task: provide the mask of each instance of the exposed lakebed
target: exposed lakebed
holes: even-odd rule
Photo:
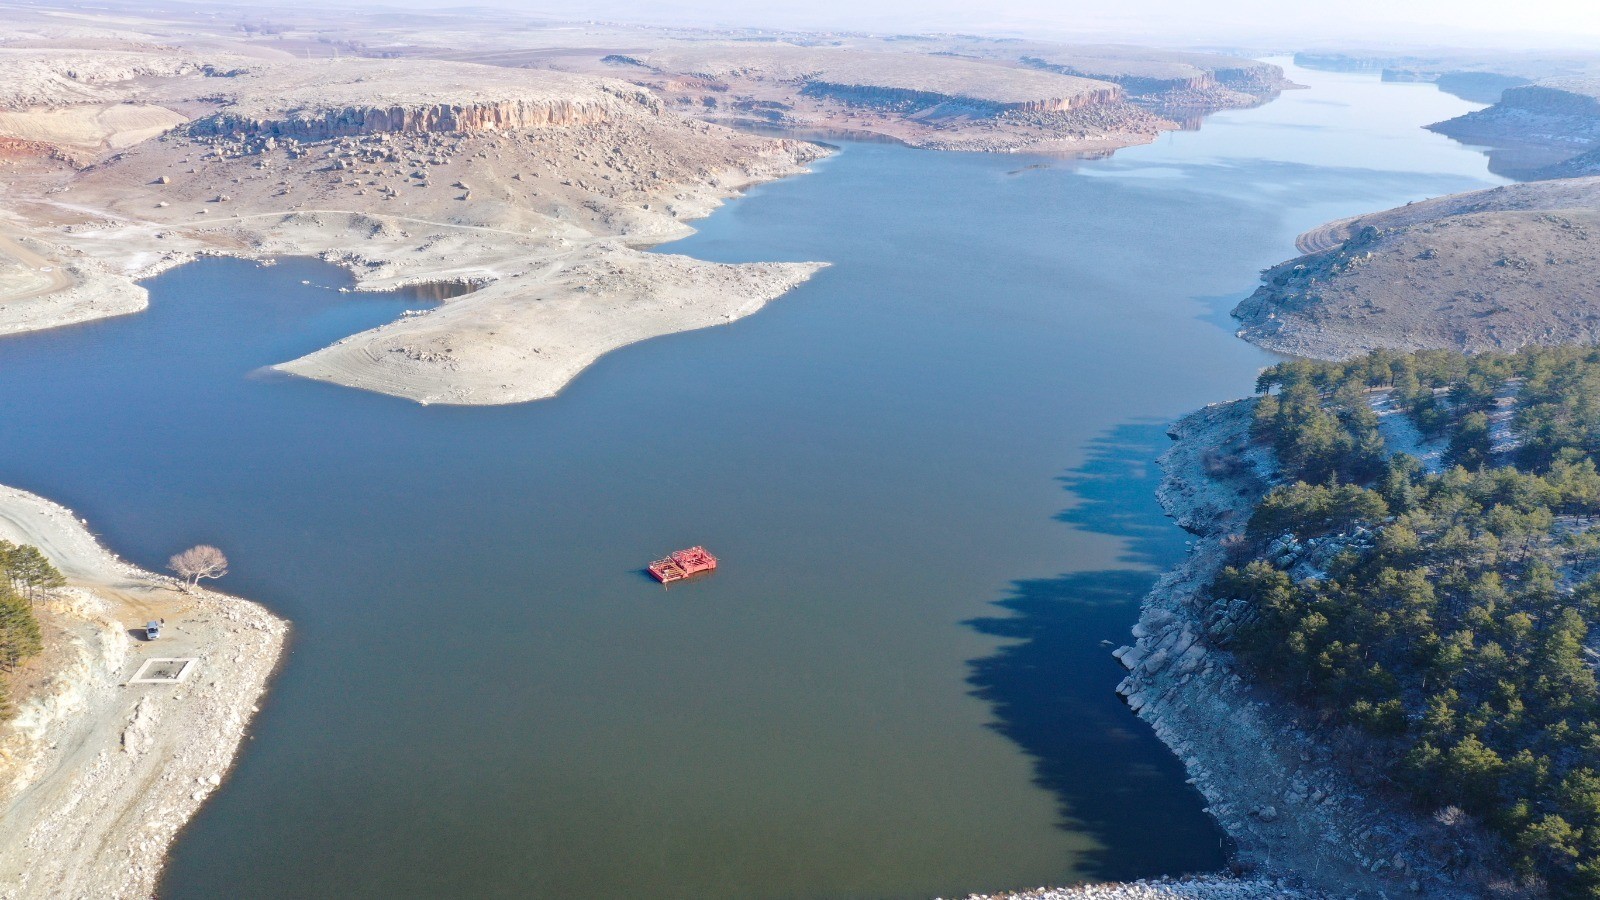
[[[1234,339],[1225,311],[1253,288],[1257,270],[1292,255],[1294,234],[1327,219],[1495,183],[1479,155],[1419,127],[1473,108],[1426,86],[1291,69],[1310,89],[1094,163],[931,152],[855,143],[808,175],[756,188],[662,250],[716,260],[825,260],[835,265],[754,317],[612,353],[551,401],[500,408],[428,407],[261,371],[424,303],[416,296],[337,294],[346,276],[321,262],[204,260],[152,279],[147,313],[0,342],[0,412],[9,427],[0,480],[60,500],[87,517],[113,549],[149,568],[199,540],[222,545],[235,563],[223,588],[263,601],[295,622],[292,649],[232,778],[175,846],[165,896],[906,897],[1215,868],[1222,840],[1175,760],[1112,693],[1120,672],[1105,642],[1122,643],[1155,572],[1183,554],[1184,534],[1162,519],[1152,496],[1165,423],[1193,407],[1245,393],[1269,356]],[[663,590],[640,571],[655,554],[697,542],[725,561],[711,578]]]

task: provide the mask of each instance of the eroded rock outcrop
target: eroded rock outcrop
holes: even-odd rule
[[[1121,86],[1134,101],[1155,109],[1216,109],[1252,105],[1276,97],[1283,89],[1293,86],[1278,65],[1222,55],[1106,45],[1063,45],[1058,47],[1040,44],[1025,50],[1017,60],[1030,68],[1113,82]]]
[[[313,141],[378,134],[506,131],[601,124],[629,116],[661,114],[663,104],[648,92],[622,82],[547,72],[533,76],[518,70],[443,62],[343,59],[288,65],[277,63],[256,65],[226,80],[224,88],[207,99],[219,108],[211,115],[199,116],[187,127],[190,134],[200,137],[271,137]]]
[[[807,83],[801,92],[807,96],[835,99],[851,104],[912,112],[933,111],[944,114],[966,114],[980,116],[994,116],[1009,112],[1040,113],[1073,111],[1121,99],[1123,92],[1120,88],[1109,85],[1091,90],[1078,91],[1060,96],[1043,96],[1032,99],[1014,100],[1000,100],[958,93],[941,93],[933,91],[868,84],[854,84],[815,80]]]
[[[531,128],[599,124],[607,121],[616,114],[614,104],[592,101],[555,100],[530,101],[514,100],[484,103],[373,107],[353,106],[288,110],[281,116],[244,116],[224,112],[190,123],[189,132],[197,136],[276,137],[312,141],[386,133],[505,131]]]

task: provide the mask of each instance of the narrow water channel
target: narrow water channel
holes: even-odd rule
[[[0,342],[0,481],[45,494],[84,514],[114,550],[149,568],[199,540],[223,546],[234,563],[222,588],[263,601],[295,622],[292,649],[231,779],[179,840],[161,892],[167,897],[909,897],[1205,869],[1222,863],[1221,838],[1176,762],[1116,697],[1112,647],[1125,640],[1141,594],[1185,544],[1152,499],[1166,423],[1189,409],[1245,393],[1268,356],[1233,338],[1226,310],[1253,287],[1257,270],[1291,254],[1294,234],[1326,219],[1495,183],[1480,156],[1418,127],[1470,108],[1427,85],[1381,85],[1374,77],[1293,71],[1310,88],[1099,161],[921,152],[884,144],[850,144],[811,175],[762,186],[711,216],[695,237],[660,249],[718,260],[827,260],[834,266],[759,314],[726,327],[657,339],[607,356],[554,400],[501,409],[429,407],[259,371],[424,303],[421,297],[338,294],[346,276],[321,262],[204,260],[153,279],[147,313]],[[699,542],[725,562],[702,582],[662,590],[640,572],[657,553]]]

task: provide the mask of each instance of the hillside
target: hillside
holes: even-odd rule
[[[1430,129],[1463,142],[1490,147],[1491,170],[1509,177],[1526,178],[1548,177],[1562,163],[1600,146],[1600,75],[1590,73],[1552,78],[1504,90],[1498,102],[1487,108],[1432,125]]]
[[[776,45],[744,46],[678,46],[640,55],[612,54],[602,58],[614,74],[650,88],[677,108],[711,121],[822,132],[870,132],[929,149],[992,150],[1098,148],[1140,143],[1172,125],[1127,103],[1123,87],[1107,81],[948,56]]]
[[[885,137],[932,150],[1104,152],[1149,141],[1163,131],[1192,126],[1209,111],[1260,104],[1290,86],[1279,67],[1253,59],[1125,45],[1081,45],[982,38],[969,35],[883,35],[750,32],[734,29],[705,33],[692,30],[595,24],[545,36],[554,44],[545,50],[481,44],[469,49],[444,45],[433,35],[417,30],[388,31],[389,53],[478,62],[508,67],[545,68],[625,79],[652,91],[673,109],[706,121],[807,134]]]
[[[1299,247],[1308,253],[1267,270],[1261,287],[1233,311],[1245,339],[1278,352],[1340,360],[1379,347],[1403,349],[1513,350],[1530,344],[1600,343],[1600,289],[1592,276],[1600,262],[1600,179],[1585,178],[1514,185],[1445,197],[1333,223],[1303,235]]]

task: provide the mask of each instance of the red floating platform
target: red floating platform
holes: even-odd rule
[[[651,575],[664,584],[716,569],[718,564],[718,560],[701,545],[674,552],[663,558],[650,563],[647,568]]]

